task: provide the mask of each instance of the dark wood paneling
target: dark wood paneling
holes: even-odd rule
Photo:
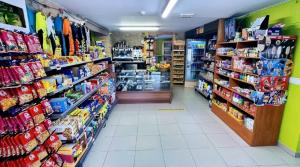
[[[172,94],[171,91],[157,91],[153,92],[149,91],[143,91],[139,92],[117,92],[117,95],[118,103],[125,104],[129,104],[146,103],[171,103],[172,98]]]

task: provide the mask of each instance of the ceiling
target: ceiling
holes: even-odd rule
[[[168,18],[164,19],[160,17],[163,10],[166,5],[168,0],[90,0],[86,1],[78,0],[50,0],[75,13],[87,18],[97,23],[106,27],[111,31],[118,30],[118,26],[160,26],[160,31],[180,32],[189,30],[219,18],[226,18],[235,15],[239,15],[256,10],[281,2],[286,0],[179,0],[171,12]],[[195,15],[191,18],[180,18],[181,13],[189,14],[194,13]],[[141,11],[145,11],[145,15],[141,15]]]

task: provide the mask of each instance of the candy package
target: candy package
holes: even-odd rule
[[[43,50],[39,41],[39,38],[37,36],[33,35],[31,35],[31,39],[33,40],[35,48],[36,53],[43,53]]]
[[[29,66],[28,63],[22,62],[20,64],[23,69],[25,73],[28,78],[29,82],[33,81],[34,79],[34,75]]]
[[[38,142],[35,138],[34,135],[29,132],[26,133],[18,135],[20,143],[23,145],[23,148],[26,153],[30,153],[38,144]]]
[[[18,52],[18,46],[13,36],[13,33],[9,31],[1,30],[0,31],[0,36],[2,40],[6,46],[6,50],[9,54],[10,53]]]

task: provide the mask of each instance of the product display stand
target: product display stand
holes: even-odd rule
[[[277,143],[285,103],[288,80],[291,70],[289,66],[292,53],[294,49],[295,37],[279,36],[267,37],[266,38],[272,43],[267,45],[264,40],[258,40],[235,42],[223,42],[219,39],[217,46],[216,64],[214,78],[214,87],[212,105],[212,111],[240,136],[244,140],[251,146],[261,146],[276,145]],[[281,49],[282,47],[291,49],[285,53],[281,50],[275,53],[280,55],[278,56],[269,55],[272,52],[268,52],[272,47]],[[258,48],[264,48],[259,51]]]
[[[172,65],[171,69],[172,81],[173,84],[184,84],[184,76],[185,56],[185,43],[184,41],[176,40],[177,41],[173,41],[172,58]]]

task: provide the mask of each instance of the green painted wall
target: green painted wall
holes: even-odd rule
[[[244,18],[243,17],[243,21],[247,26],[257,18],[266,15],[270,15],[270,22],[269,20],[270,25],[280,22],[285,23],[284,32],[285,35],[298,35],[298,40],[294,60],[295,66],[294,71],[292,77],[300,78],[300,17],[300,4],[299,0],[289,0],[288,2],[282,3],[268,8],[253,12],[249,14]],[[294,152],[300,152],[300,110],[298,105],[300,97],[300,85],[290,84],[289,89],[289,94],[288,101],[285,108],[281,129],[280,133],[279,142],[287,147]]]

